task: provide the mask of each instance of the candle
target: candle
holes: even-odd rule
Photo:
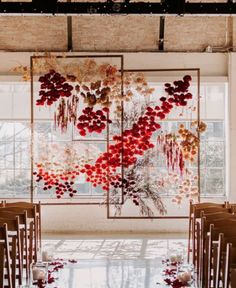
[[[170,258],[170,262],[173,263],[178,263],[182,262],[182,255],[180,254],[176,254],[178,255],[175,254],[173,255],[171,255]]]
[[[177,258],[176,255],[171,255],[170,258],[170,262],[173,263],[177,262]]]
[[[42,261],[48,261],[48,252],[47,251],[43,251],[42,254]]]
[[[33,280],[45,280],[46,276],[46,275],[45,271],[39,268],[35,267],[34,267],[32,272],[33,276]]]
[[[191,272],[189,271],[185,271],[187,272],[183,272],[183,273],[178,275],[178,281],[179,279],[182,283],[186,283],[191,280]]]
[[[177,254],[176,257],[176,262],[180,263],[181,261],[182,263],[182,255],[181,254]]]
[[[51,254],[50,255],[48,251],[43,251],[42,254],[42,261],[46,262],[51,261],[52,261],[53,256]]]

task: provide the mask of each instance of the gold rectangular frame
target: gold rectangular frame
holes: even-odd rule
[[[196,72],[197,76],[197,123],[199,127],[200,121],[200,68],[179,68],[173,69],[175,68],[171,69],[124,69],[123,73],[130,72],[161,72],[188,71],[192,71]],[[110,213],[110,206],[109,195],[109,191],[108,189],[107,198],[107,219],[124,219],[128,220],[143,219],[188,219],[189,216],[151,216],[153,217],[147,216],[111,216]],[[198,186],[199,192],[198,197],[198,201],[199,203],[201,199],[200,196],[200,146],[199,144],[198,151],[197,164],[198,182]],[[200,135],[199,129],[197,133],[199,139]],[[123,123],[123,108],[122,111],[122,120],[121,122]],[[123,186],[122,189],[122,195],[124,196],[123,190]],[[123,130],[123,125],[122,126],[122,132]],[[122,175],[122,180],[123,178],[123,173]]]
[[[30,126],[31,124],[31,138],[30,151],[31,155],[30,160],[31,161],[30,168],[31,172],[30,195],[30,199],[33,204],[34,202],[34,181],[33,177],[34,167],[34,92],[33,79],[34,75],[33,70],[33,65],[34,59],[44,58],[48,58],[51,56],[42,55],[38,55],[40,56],[31,56],[30,59],[30,71],[31,99],[30,103],[31,119]],[[95,58],[120,58],[120,67],[119,71],[121,75],[121,95],[123,95],[123,82],[124,60],[124,55],[112,54],[110,55],[66,55],[64,56],[58,55],[54,57],[59,58]],[[105,205],[100,202],[95,202],[89,201],[91,202],[57,202],[44,202],[46,203],[41,202],[41,205]],[[124,201],[123,188],[122,186],[121,195],[121,205]],[[107,135],[107,148],[109,144],[109,128],[108,126]],[[122,176],[123,174],[123,164],[122,166]],[[42,200],[46,200],[48,199],[46,198],[42,198]],[[122,104],[122,112],[123,110],[123,102]],[[122,153],[122,160],[123,158],[123,151]],[[85,198],[80,198],[83,199],[87,199]],[[94,199],[96,199],[95,196]]]

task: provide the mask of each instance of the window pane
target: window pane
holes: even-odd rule
[[[0,197],[30,197],[30,145],[31,137],[30,114],[30,87],[29,83],[22,83],[6,82],[0,84]],[[225,189],[226,146],[225,131],[225,106],[227,102],[227,85],[224,83],[201,83],[201,113],[200,117],[207,125],[207,131],[201,135],[201,191],[202,195],[225,195]],[[47,112],[43,111],[41,107],[34,107],[35,117],[34,133],[35,138],[34,153],[35,160],[37,160],[42,156],[47,157],[50,153],[49,146],[54,144],[62,150],[68,145],[72,145],[75,149],[78,156],[83,154],[88,158],[95,159],[102,153],[106,151],[107,142],[106,144],[106,128],[102,134],[92,133],[82,140],[76,128],[73,132],[69,127],[67,132],[62,134],[59,129],[55,129],[54,122],[48,119],[53,119],[53,109]],[[190,129],[190,122],[186,120],[185,116],[178,107],[170,116],[166,121],[160,121],[164,133],[170,131],[177,131],[180,124],[184,124],[186,128]],[[166,157],[161,156],[160,149],[157,145],[154,157],[151,159],[149,164],[143,168],[147,176],[156,173],[156,169],[161,174],[166,174]],[[99,187],[92,187],[83,176],[76,178],[75,184],[78,196],[103,195],[104,191]],[[36,191],[38,198],[42,197],[55,198],[55,191],[52,189],[45,191],[41,185]],[[163,83],[151,83],[151,86],[155,88],[155,92],[149,101],[155,101],[163,92]],[[119,125],[113,123],[110,127],[110,138],[115,135],[120,133]],[[172,187],[160,192],[164,195],[167,195],[176,193],[176,187]],[[152,135],[152,142],[155,143],[160,131],[160,129]],[[133,108],[132,103],[127,103],[125,109],[131,113]],[[141,104],[145,104],[145,101],[141,101],[136,97],[139,104],[136,108],[140,110]],[[191,169],[195,171],[197,166],[192,164]],[[195,85],[191,89],[196,90]],[[178,121],[175,119],[183,119]],[[113,118],[111,113],[110,118]]]

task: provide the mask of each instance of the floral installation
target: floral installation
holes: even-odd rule
[[[181,205],[184,199],[193,200],[193,201],[197,199],[198,193],[198,177],[192,170],[185,168],[184,171],[183,175],[180,174],[175,172],[169,172],[161,174],[161,172],[159,175],[155,176],[158,186],[159,186],[158,191],[164,191],[169,191],[169,194],[172,195],[172,202],[178,205]]]
[[[169,169],[170,167],[172,171],[176,171],[177,167],[182,175],[184,170],[184,165],[183,152],[178,142],[177,136],[173,133],[168,133],[170,134],[163,134],[159,135],[157,139],[157,143],[162,147],[162,151],[166,158],[167,166]]]
[[[54,114],[55,127],[61,128],[62,132],[65,131],[69,123],[76,125],[78,117],[78,108],[79,102],[83,103],[85,107],[93,107],[98,104],[102,107],[110,107],[112,102],[110,101],[116,101],[117,105],[117,110],[119,110],[123,100],[121,78],[121,74],[116,66],[108,63],[98,63],[92,59],[80,59],[76,64],[74,60],[68,63],[68,59],[62,55],[59,59],[56,55],[49,53],[44,54],[44,55],[33,58],[33,75],[41,75],[39,78],[40,86],[39,97],[36,101],[36,106],[55,106],[55,116]],[[11,70],[15,72],[23,74],[23,80],[30,81],[31,79],[30,67],[20,65]]]
[[[114,176],[112,181],[110,183],[111,187],[110,200],[109,198],[111,204],[114,204],[116,210],[115,215],[121,215],[122,205],[128,201],[132,201],[134,205],[139,206],[139,215],[145,215],[151,217],[155,215],[150,205],[154,205],[155,209],[161,214],[159,215],[165,215],[167,212],[165,206],[162,201],[160,194],[164,188],[155,178],[150,175],[146,175],[139,172],[143,169],[151,165],[151,160],[153,157],[153,151],[148,151],[144,153],[144,157],[138,159],[135,165],[130,166],[129,168],[125,169],[124,174],[123,181],[120,174],[118,174],[116,180]],[[119,204],[120,190],[123,187],[124,194],[124,203]],[[143,199],[148,199],[151,201],[146,201]]]
[[[128,101],[133,95],[132,90],[141,93],[145,96],[151,95],[153,89],[148,87],[147,81],[142,73],[123,73],[124,82],[118,68],[114,65],[107,63],[98,63],[93,59],[80,59],[76,64],[74,60],[68,63],[66,55],[61,55],[59,59],[55,54],[47,53],[43,55],[35,55],[33,69],[33,74],[36,75],[42,74],[39,78],[40,86],[39,97],[36,101],[36,105],[41,106],[48,106],[55,105],[55,116],[54,114],[55,127],[61,128],[62,132],[66,130],[69,123],[76,125],[78,117],[78,106],[80,102],[86,107],[93,107],[98,105],[109,108],[115,102],[115,113],[120,117],[122,108],[122,101]],[[30,67],[20,65],[12,69],[15,72],[23,74],[23,80],[30,81]],[[122,91],[122,87],[126,90],[125,95]]]
[[[52,69],[59,71],[61,65],[58,63],[56,55],[53,54],[49,52],[47,52],[43,54],[40,53],[40,54],[37,53],[33,55],[37,57],[35,58],[34,59],[34,64],[33,73],[36,74],[42,74],[46,72],[46,71],[50,71]],[[31,70],[29,66],[18,65],[18,66],[12,68],[11,71],[17,73],[18,73],[23,76],[22,77],[24,81],[30,81],[31,79]],[[64,55],[59,55],[62,56]]]
[[[180,144],[182,148],[183,154],[183,156],[185,160],[189,160],[192,162],[194,161],[197,154],[198,154],[198,150],[200,145],[200,140],[198,136],[197,132],[201,133],[205,132],[206,128],[206,124],[202,122],[201,121],[198,127],[196,121],[195,121],[191,123],[191,127],[194,128],[196,125],[195,131],[191,131],[185,128],[183,124],[180,125],[179,128],[178,132],[180,136],[181,143]]]
[[[200,144],[200,140],[197,132],[201,133],[205,132],[206,128],[206,124],[201,121],[198,126],[198,121],[193,121],[190,125],[196,131],[191,131],[186,128],[184,124],[180,124],[179,129],[177,133],[162,134],[158,136],[157,141],[162,148],[163,153],[166,157],[167,167],[172,169],[172,171],[175,171],[177,167],[178,167],[182,175],[185,167],[184,164],[188,159],[191,163],[195,161],[198,154]]]
[[[110,194],[110,200],[115,206],[117,215],[121,210],[121,205],[117,204],[120,192],[123,188],[125,203],[130,201],[138,208],[141,215],[153,216],[153,206],[162,215],[167,213],[160,194],[170,188],[174,193],[172,201],[179,205],[184,198],[195,198],[198,194],[198,178],[190,168],[191,164],[196,162],[200,144],[199,133],[205,132],[206,126],[203,122],[190,120],[191,124],[189,129],[182,123],[176,131],[163,131],[162,124],[164,120],[168,120],[169,115],[177,109],[182,113],[185,109],[195,111],[192,92],[190,92],[191,76],[186,74],[182,79],[164,84],[164,94],[157,96],[155,101],[149,99],[158,94],[157,88],[151,87],[143,73],[135,73],[125,72],[122,76],[119,69],[114,65],[98,62],[91,58],[82,58],[76,61],[61,57],[61,59],[49,54],[48,57],[35,58],[33,75],[37,75],[39,82],[39,93],[35,103],[38,109],[54,109],[54,123],[55,129],[60,129],[62,133],[67,132],[70,124],[82,140],[88,136],[95,137],[98,133],[107,140],[107,151],[98,153],[89,159],[70,146],[59,149],[54,147],[52,142],[49,153],[42,153],[35,164],[34,176],[38,187],[46,191],[54,191],[58,199],[66,196],[73,197],[77,194],[77,177],[82,177],[94,187],[100,187],[104,192],[105,200],[107,190]],[[156,152],[165,157],[167,172],[160,171],[147,180],[145,175],[139,172],[142,165],[152,166],[151,160]],[[28,67],[18,66],[15,71],[24,73],[24,80],[30,80]],[[142,98],[144,105],[135,102],[137,98]],[[129,106],[134,108],[127,111],[123,108]],[[138,186],[133,179],[139,179]],[[123,168],[124,174],[120,173]]]
[[[188,91],[190,85],[191,77],[186,75],[183,80],[175,81],[171,84],[169,83],[165,84],[166,96],[160,97],[160,104],[155,106],[146,106],[142,108],[141,114],[136,112],[132,119],[124,114],[125,124],[126,129],[119,135],[112,136],[113,143],[108,145],[108,151],[100,154],[95,163],[91,161],[78,164],[79,162],[75,161],[69,165],[70,170],[62,169],[58,175],[53,174],[53,169],[39,163],[38,164],[39,171],[34,173],[37,177],[36,182],[44,181],[44,190],[50,189],[53,185],[58,198],[61,198],[64,194],[68,192],[71,198],[77,190],[73,188],[74,180],[78,175],[84,174],[87,182],[91,182],[94,187],[101,186],[104,191],[108,191],[110,186],[112,196],[110,202],[116,203],[116,199],[118,194],[118,190],[123,187],[125,191],[125,200],[131,199],[134,204],[139,207],[140,214],[145,215],[152,216],[153,212],[143,199],[147,198],[152,200],[156,209],[163,215],[166,211],[159,194],[163,186],[157,185],[161,182],[149,180],[148,184],[136,174],[138,170],[150,156],[141,160],[140,157],[145,157],[155,146],[152,140],[152,136],[156,131],[161,129],[161,125],[157,121],[165,119],[175,106],[186,106],[187,101],[193,97]],[[83,109],[81,114],[78,118],[77,126],[79,133],[82,137],[89,133],[95,132],[100,133],[106,128],[106,124],[111,124],[108,114],[110,109],[105,107],[100,110],[94,111],[94,107],[89,107]],[[163,152],[166,156],[167,160],[167,166],[175,170],[178,165],[181,177],[186,170],[184,165],[183,148],[178,142],[177,137],[173,134],[167,134],[158,138],[157,143],[162,144]],[[125,176],[122,180],[121,174],[116,172],[120,168],[121,162],[126,171]],[[185,180],[183,187],[179,187],[180,193],[186,190],[186,186],[192,184],[192,181]],[[173,201],[177,203],[181,203],[182,196],[177,195]],[[143,78],[140,77],[139,83],[141,88],[146,87]],[[135,187],[135,181],[132,181],[132,177],[139,180],[140,187]],[[64,84],[64,78],[53,72],[60,81]],[[70,89],[67,85],[62,92],[70,94]],[[117,213],[120,213],[121,206],[116,205]],[[95,84],[97,89],[100,83]],[[184,138],[181,133],[179,137]],[[90,121],[93,121],[91,128]],[[47,171],[52,171],[50,175]],[[64,184],[59,182],[64,180]]]
[[[69,122],[71,123],[80,129],[79,127],[84,126],[88,123],[89,127],[88,132],[90,133],[94,132],[101,133],[106,127],[107,122],[110,123],[110,120],[104,114],[104,109],[108,114],[111,103],[110,98],[114,98],[115,93],[118,94],[118,86],[120,83],[120,77],[117,68],[113,66],[103,64],[102,67],[95,69],[96,63],[91,60],[85,60],[83,66],[84,70],[89,74],[79,73],[77,69],[77,76],[73,75],[67,75],[63,76],[59,73],[52,70],[42,76],[38,77],[41,84],[39,94],[40,98],[36,100],[36,105],[41,106],[50,106],[55,103],[56,106],[54,115],[55,127],[60,127],[62,131],[66,130]],[[92,82],[91,78],[86,78],[91,74],[90,72],[92,66],[95,70],[99,69],[99,75],[101,79]],[[80,116],[78,114],[78,110],[80,102],[85,106],[85,108]],[[101,116],[106,118],[102,120],[100,119],[95,120],[93,116],[98,116],[102,114]],[[94,106],[99,105],[104,108],[94,111]],[[94,113],[94,115],[87,115],[87,112]],[[118,95],[121,97],[121,87]],[[85,133],[80,130],[83,135]]]
[[[165,97],[160,97],[161,104],[160,106],[150,107],[151,106],[146,107],[144,114],[137,119],[137,122],[132,125],[131,129],[127,129],[122,132],[122,135],[116,135],[112,137],[115,144],[110,144],[108,148],[108,152],[101,154],[99,158],[96,160],[95,165],[88,166],[85,173],[89,173],[90,178],[92,183],[100,185],[102,184],[104,190],[108,190],[108,186],[107,174],[114,173],[121,164],[121,157],[123,167],[126,168],[136,163],[138,155],[143,155],[144,152],[154,147],[154,145],[151,141],[152,135],[162,127],[158,122],[158,120],[162,120],[166,118],[167,114],[169,114],[175,105],[185,105],[185,94],[189,96],[188,89],[183,87],[189,87],[189,82],[183,85],[184,81],[175,81],[175,84],[168,86],[171,92]],[[191,76],[185,77],[184,76],[185,81],[191,81]],[[180,89],[181,94],[177,93],[173,95],[173,91],[179,91]]]
[[[54,113],[54,123],[55,131],[58,127],[60,128],[62,132],[66,132],[68,128],[68,124],[71,123],[75,126],[78,120],[77,119],[77,113],[79,98],[75,95],[74,94],[71,98],[67,99],[62,98],[59,104],[58,105],[57,109]]]
[[[124,91],[125,89],[124,97],[123,99],[128,102],[129,101],[132,99],[135,93],[141,94],[142,96],[147,97],[151,95],[155,90],[154,88],[150,88],[146,79],[143,73],[125,72],[124,75]]]
[[[189,198],[187,199],[192,200],[196,199],[199,193],[198,188],[198,176],[193,173],[194,172],[189,169],[186,169],[185,172],[185,177],[181,179],[180,183],[177,190],[178,192],[172,200],[172,202],[174,202],[178,204],[181,204],[183,198]]]
[[[181,204],[184,198],[192,199],[192,200],[196,199],[199,193],[198,184],[198,175],[195,175],[191,169],[187,167],[188,162],[193,163],[197,162],[197,156],[199,152],[200,142],[198,133],[202,133],[206,131],[206,125],[204,122],[192,121],[189,126],[194,130],[192,132],[183,125],[182,123],[179,127],[179,129],[176,133],[164,134],[159,135],[157,139],[158,144],[166,158],[166,163],[169,171],[165,178],[164,182],[166,183],[171,182],[176,184],[175,190],[176,194],[171,201],[179,205]],[[179,169],[180,173],[177,173]]]
[[[71,198],[78,192],[75,186],[75,182],[77,177],[81,175],[80,168],[88,163],[92,163],[93,159],[85,156],[87,155],[78,155],[78,151],[75,149],[74,144],[68,144],[62,147],[54,143],[52,144],[47,144],[43,143],[41,149],[44,153],[40,156],[39,162],[35,163],[36,168],[37,166],[37,171],[34,172],[35,180],[38,183],[42,183],[42,188],[45,192],[52,189],[55,189],[56,198],[60,199],[63,195],[67,194]]]
[[[86,136],[86,133],[90,133],[95,132],[99,134],[100,133],[106,128],[108,122],[110,125],[112,122],[109,118],[109,109],[106,107],[100,110],[95,111],[94,112],[93,107],[86,107],[82,112],[83,114],[79,116],[77,124],[77,127],[81,136]]]
[[[72,96],[72,94],[73,86],[66,82],[66,78],[54,70],[50,70],[49,73],[45,74],[44,76],[40,76],[38,81],[41,83],[40,88],[39,94],[40,98],[36,100],[36,105],[40,106],[44,106],[45,105],[50,106],[55,102],[64,97],[68,97]]]

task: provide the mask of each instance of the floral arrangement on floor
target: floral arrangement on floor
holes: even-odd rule
[[[184,264],[182,258],[181,260],[179,259],[183,257],[178,257],[181,255],[174,255],[167,259],[161,262],[166,265],[162,272],[163,278],[163,282],[167,285],[172,287],[173,288],[177,288],[190,287],[189,283],[191,283],[193,279],[193,276],[191,270],[183,271],[182,270],[182,265]],[[157,283],[158,285],[162,283]]]
[[[55,261],[51,262],[49,262],[49,267],[50,269],[48,271],[47,283],[44,283],[46,282],[42,280],[38,280],[33,283],[33,285],[37,285],[37,287],[42,288],[48,287],[47,286],[47,284],[50,284],[55,283],[56,279],[56,275],[55,273],[62,269],[64,269],[65,265],[69,264],[67,263],[71,263],[73,264],[77,263],[77,260],[71,259],[70,259],[67,261],[66,261],[63,259],[56,259]],[[58,287],[53,287],[56,288],[60,288]]]

